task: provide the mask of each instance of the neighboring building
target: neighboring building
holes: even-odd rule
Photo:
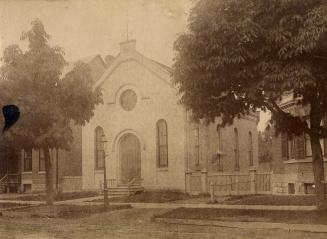
[[[241,173],[258,166],[258,137],[257,130],[258,116],[254,115],[235,120],[234,125],[223,128],[217,130],[217,124],[211,124],[207,125],[203,123],[196,124],[190,120],[190,114],[185,109],[183,105],[179,104],[178,89],[171,83],[171,69],[166,66],[148,58],[136,51],[136,42],[132,40],[120,44],[120,52],[116,58],[111,60],[111,65],[96,83],[94,87],[102,87],[104,104],[96,107],[94,116],[88,124],[82,129],[83,133],[83,161],[82,174],[84,190],[91,190],[101,188],[103,183],[104,165],[103,149],[107,154],[106,164],[109,187],[119,190],[127,189],[129,185],[151,189],[171,189],[186,190],[186,173],[191,172],[223,173],[230,172]],[[102,135],[106,136],[108,142],[105,146],[101,142]]]
[[[308,135],[295,136],[291,137],[284,133],[282,133],[273,138],[273,163],[272,161],[273,169],[273,193],[278,194],[309,194],[314,193],[314,183],[311,148],[310,140]],[[283,96],[279,104],[282,109],[295,115],[307,116],[309,113],[309,109],[296,104],[297,99],[294,97],[292,92],[286,92]],[[327,138],[320,140],[324,158],[325,178],[327,178]]]

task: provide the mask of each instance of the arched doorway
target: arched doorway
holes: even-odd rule
[[[120,171],[120,183],[122,184],[126,184],[132,180],[135,179],[140,179],[141,177],[141,155],[140,144],[139,140],[134,134],[128,133],[124,135],[123,135],[120,141],[119,146]]]

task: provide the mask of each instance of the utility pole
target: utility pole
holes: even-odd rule
[[[108,194],[107,182],[106,167],[106,154],[105,150],[106,146],[105,148],[107,142],[108,142],[105,135],[103,133],[101,141],[103,144],[103,157],[104,163],[103,161],[104,169],[104,185],[103,183],[104,187],[104,206],[105,210],[109,205]]]

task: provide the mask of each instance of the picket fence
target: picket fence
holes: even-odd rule
[[[211,197],[230,195],[236,195],[259,194],[272,194],[272,172],[256,172],[256,170],[249,170],[249,173],[241,173],[237,172],[233,173],[208,173],[207,171],[195,172],[186,172],[186,191],[192,195],[201,194],[205,194],[210,193]]]

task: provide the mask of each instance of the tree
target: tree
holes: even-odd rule
[[[317,195],[317,205],[321,208],[326,207],[324,180],[324,172],[322,150],[318,140],[327,136],[326,127],[321,126],[327,111],[327,9],[327,2],[323,0],[276,0],[272,1],[262,0],[200,0],[191,11],[189,18],[189,26],[187,32],[179,36],[174,46],[176,53],[173,69],[174,82],[179,86],[181,97],[181,102],[191,109],[195,118],[206,118],[212,120],[216,117],[221,116],[224,124],[232,122],[234,118],[258,108],[271,111],[276,130],[297,135],[304,133],[309,134],[312,147],[313,169]],[[307,116],[292,115],[279,107],[278,102],[285,91],[292,91],[299,105],[310,110]]]
[[[47,204],[53,204],[53,169],[51,160],[49,154],[49,149],[60,149],[69,150],[73,137],[71,128],[72,122],[81,125],[85,124],[93,115],[93,111],[96,105],[102,102],[101,92],[98,90],[93,90],[90,70],[87,65],[80,62],[76,64],[74,68],[62,77],[63,68],[67,64],[64,58],[64,53],[61,48],[49,46],[48,41],[50,37],[46,32],[42,23],[40,20],[34,20],[31,24],[32,26],[30,30],[22,34],[21,40],[27,40],[29,44],[26,51],[21,50],[18,45],[11,45],[4,50],[2,59],[3,63],[0,70],[0,91],[1,89],[0,101],[1,105],[14,104],[19,107],[21,116],[18,122],[9,130],[5,134],[5,138],[8,144],[15,145],[17,149],[44,149],[46,178],[47,200]]]

